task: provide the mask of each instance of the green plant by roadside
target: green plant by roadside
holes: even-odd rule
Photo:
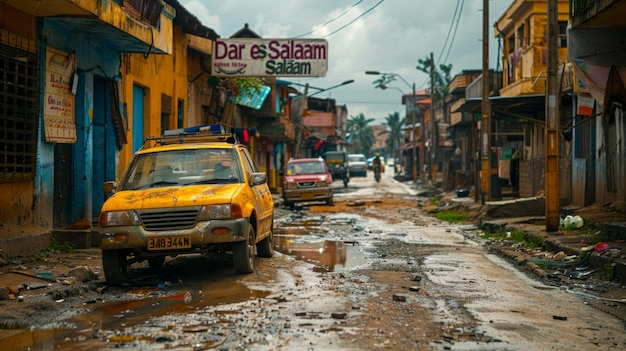
[[[463,222],[467,220],[467,215],[462,213],[459,213],[451,211],[443,211],[436,214],[436,218],[443,221],[455,223],[459,222]]]
[[[609,263],[605,263],[607,264],[604,264],[601,271],[600,270],[600,275],[605,279],[612,279],[614,276],[614,268],[613,264]]]
[[[68,253],[72,253],[75,249],[75,245],[68,243],[61,243],[54,241],[52,241],[49,246],[45,249],[40,252],[34,257],[41,260],[46,258],[51,255],[49,254],[63,252]]]
[[[542,239],[530,235],[523,230],[513,229],[514,230],[503,232],[492,233],[484,232],[479,236],[484,239],[496,239],[509,240],[518,243],[525,243],[526,248],[533,249],[540,247],[542,243]]]

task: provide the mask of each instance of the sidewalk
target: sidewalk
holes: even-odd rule
[[[524,231],[530,240],[542,243],[538,250],[526,250],[504,245],[496,245],[492,247],[521,263],[533,261],[540,257],[557,262],[564,262],[555,265],[567,266],[566,260],[576,261],[585,258],[588,269],[622,285],[626,283],[626,212],[621,202],[610,203],[582,208],[564,208],[562,218],[566,215],[580,215],[585,223],[581,228],[565,230],[562,226],[557,232],[547,232],[545,224],[545,208],[543,198],[521,199],[489,202],[484,205],[477,204],[470,198],[457,199],[455,193],[442,195],[442,201],[449,201],[459,210],[465,210],[476,215],[472,219],[483,231],[494,233],[504,233],[519,230]],[[546,257],[546,252],[551,255]]]

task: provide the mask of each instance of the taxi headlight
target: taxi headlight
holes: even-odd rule
[[[288,189],[295,189],[297,188],[297,184],[292,182],[293,183],[285,183],[285,188]]]
[[[134,211],[108,211],[104,212],[101,212],[99,218],[99,227],[114,226],[122,226],[139,225],[140,222],[138,217]]]
[[[325,187],[327,186],[327,182],[326,180],[322,180],[317,182],[317,187]]]
[[[222,204],[220,205],[211,205],[203,206],[200,211],[199,217],[199,221],[203,221],[219,219],[223,219],[238,218],[242,217],[242,212],[240,207],[236,205],[226,204]]]

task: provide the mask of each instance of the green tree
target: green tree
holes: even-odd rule
[[[352,150],[356,153],[362,153],[368,155],[370,152],[371,148],[375,141],[374,133],[370,125],[368,124],[374,121],[374,119],[367,119],[361,112],[358,116],[350,116],[348,123],[348,128],[352,134]]]
[[[403,138],[403,134],[402,129],[405,123],[405,118],[400,118],[399,112],[395,112],[388,115],[385,119],[384,125],[388,127],[388,129],[379,133],[381,135],[388,134],[389,136],[386,141],[387,145],[387,150],[386,154],[390,157],[395,157],[395,152],[396,148],[400,146],[402,142]]]
[[[441,99],[449,94],[449,85],[452,80],[451,72],[452,68],[452,64],[444,65],[446,64],[440,64],[438,70],[436,67],[433,71],[434,89],[433,97],[438,100]],[[416,66],[416,69],[426,74],[430,77],[431,69],[431,58],[427,57],[423,59],[418,59],[418,66]]]

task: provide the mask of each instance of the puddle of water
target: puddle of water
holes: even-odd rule
[[[70,329],[60,328],[44,330],[35,330],[13,329],[11,335],[7,333],[0,333],[3,345],[11,350],[46,349],[64,348],[78,339],[89,339],[94,330],[117,330],[138,325],[147,321],[161,316],[186,314],[190,311],[202,309],[207,307],[240,302],[269,296],[271,292],[251,289],[227,278],[226,281],[207,281],[200,284],[192,283],[193,288],[173,295],[154,296],[151,288],[133,289],[134,292],[141,291],[148,296],[139,300],[119,302],[107,302],[93,305],[90,312],[78,315],[62,324]],[[136,335],[132,337],[136,342]]]
[[[314,265],[313,270],[317,272],[341,272],[366,263],[366,258],[362,249],[357,245],[351,244],[347,244],[341,241],[323,240],[317,240],[311,241],[305,236],[275,236],[275,249],[280,252],[287,255],[292,256],[299,260],[310,263]]]

